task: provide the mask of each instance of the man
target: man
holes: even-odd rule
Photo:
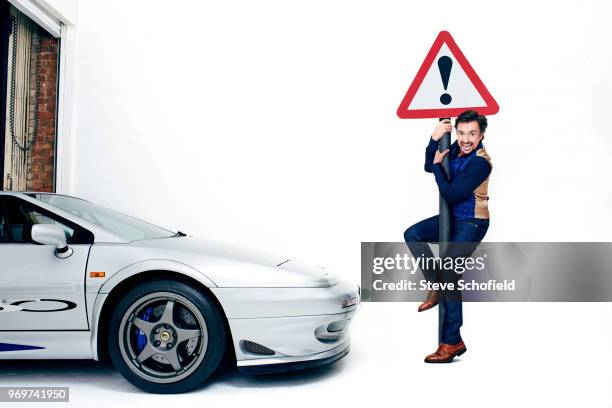
[[[456,118],[455,127],[457,140],[446,151],[438,152],[439,141],[445,133],[453,131],[450,120],[442,120],[436,127],[426,148],[425,171],[434,174],[439,191],[449,205],[451,212],[451,227],[450,242],[463,244],[450,244],[444,257],[465,257],[470,255],[485,235],[489,225],[488,196],[488,180],[492,167],[490,159],[482,143],[487,126],[487,118],[472,110],[467,110]],[[426,363],[447,363],[467,350],[460,334],[460,328],[462,324],[462,307],[460,290],[440,292],[429,291],[427,298],[418,308],[419,312],[430,309],[442,301],[445,308],[442,330],[441,341],[437,350],[425,358]],[[414,257],[434,257],[428,242],[439,242],[439,217],[435,216],[414,224],[405,231],[404,238]],[[423,272],[429,282],[454,282],[456,289],[458,276],[454,271],[435,270],[424,267]],[[441,162],[448,153],[450,161],[450,174],[446,174]]]

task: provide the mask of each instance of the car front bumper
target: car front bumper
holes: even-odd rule
[[[240,373],[252,375],[255,374],[265,374],[287,372],[296,371],[330,364],[342,358],[348,354],[350,349],[348,341],[343,344],[331,350],[307,356],[295,357],[283,357],[266,359],[252,360],[244,360],[238,363]]]
[[[327,288],[215,288],[213,291],[223,306],[228,320],[239,370],[246,373],[261,373],[291,371],[331,363],[348,354],[350,342],[348,329],[359,305],[359,291],[356,285],[341,282]],[[342,303],[352,298],[357,303],[347,307]]]

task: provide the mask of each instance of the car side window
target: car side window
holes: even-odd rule
[[[64,231],[66,238],[68,244],[83,243],[89,243],[93,242],[93,237],[89,237],[90,233],[81,229],[79,231],[77,225],[70,225],[71,223],[61,220],[55,215],[19,199],[11,199],[4,200],[7,227],[9,242],[16,243],[35,243],[31,237],[31,229],[33,225],[40,224],[52,224],[61,227]]]
[[[8,226],[4,209],[3,199],[0,196],[0,243],[6,243],[10,241]]]

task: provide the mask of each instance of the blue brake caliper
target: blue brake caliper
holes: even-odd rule
[[[147,337],[145,333],[139,329],[136,329],[137,339],[137,349],[139,353],[145,348],[147,340]],[[145,321],[149,321],[153,313],[153,308],[149,307],[139,316],[138,317]]]

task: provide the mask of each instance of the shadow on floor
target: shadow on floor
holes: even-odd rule
[[[110,361],[97,362],[92,360],[11,360],[9,361],[0,361],[0,386],[72,386],[76,383],[83,385],[105,389],[116,392],[139,393],[144,392],[129,384],[114,367]],[[244,375],[239,373],[236,367],[224,362],[214,374],[201,386],[196,389],[191,393],[201,391],[219,386],[226,386],[242,388],[281,387],[292,387],[322,381],[339,373],[345,369],[345,360],[343,359],[330,365],[292,372],[261,375]]]

